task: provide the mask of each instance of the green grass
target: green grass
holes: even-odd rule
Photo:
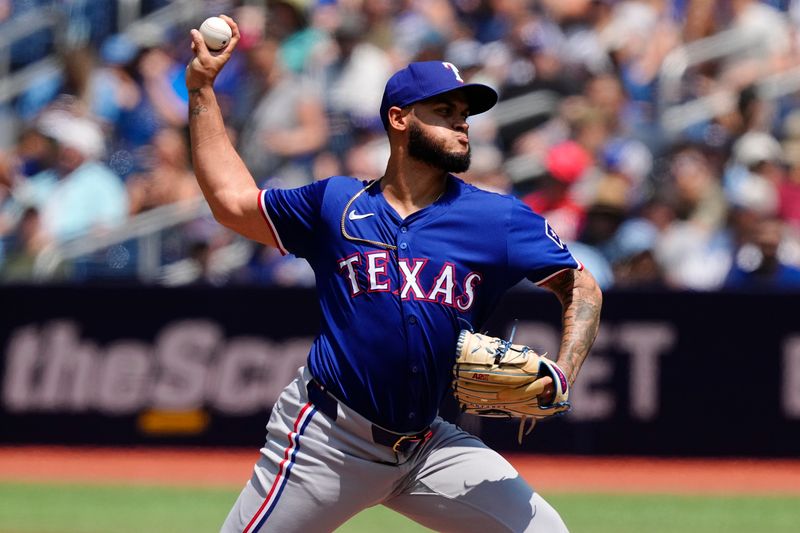
[[[568,494],[557,494],[544,496],[559,512],[573,533],[797,533],[800,529],[800,497],[728,496],[652,495]]]
[[[237,490],[168,488],[162,487],[131,487],[0,483],[0,531],[7,533],[175,533],[198,531],[218,531],[220,525],[238,494]]]
[[[215,533],[238,494],[236,489],[203,489],[152,487],[133,487],[0,483],[0,532],[8,533]],[[800,521],[800,497],[647,495],[577,494],[546,494],[546,498],[558,509],[573,533],[752,533],[757,532],[782,533],[797,532]],[[362,512],[339,529],[337,533],[418,533],[430,531],[385,508],[377,507]]]

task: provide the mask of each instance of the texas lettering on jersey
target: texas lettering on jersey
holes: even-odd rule
[[[417,258],[399,258],[398,263],[399,286],[394,288],[387,269],[390,259],[389,251],[382,250],[355,254],[338,260],[339,271],[347,279],[350,296],[357,297],[366,293],[387,292],[397,295],[403,300],[415,300],[443,304],[457,309],[462,312],[468,311],[474,303],[476,286],[484,279],[481,273],[472,271],[466,274],[460,284],[455,265],[449,262],[445,262],[429,286],[422,286],[421,280],[423,271],[430,268],[429,259]]]

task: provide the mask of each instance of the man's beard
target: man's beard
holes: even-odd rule
[[[459,154],[446,151],[443,146],[443,142],[439,142],[424,133],[423,130],[414,123],[411,123],[409,132],[408,151],[410,156],[431,166],[447,172],[456,173],[465,172],[469,168],[471,160],[471,151],[469,147],[464,154]]]

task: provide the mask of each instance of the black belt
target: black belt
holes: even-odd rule
[[[419,432],[412,434],[402,434],[389,431],[382,428],[373,423],[371,428],[373,441],[378,444],[392,448],[393,451],[406,454],[418,443],[427,441],[432,435],[432,431],[429,427]],[[338,403],[334,397],[326,393],[324,387],[313,378],[308,382],[307,389],[309,399],[315,407],[333,421],[337,419],[338,415],[337,411]]]

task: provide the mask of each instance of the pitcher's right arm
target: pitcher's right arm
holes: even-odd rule
[[[220,15],[231,26],[232,34],[230,42],[221,52],[212,54],[206,46],[200,33],[195,29],[191,30],[193,57],[186,69],[185,80],[189,95],[189,126],[192,161],[196,178],[216,220],[232,230],[250,239],[272,246],[276,246],[275,239],[263,217],[259,204],[259,189],[246,166],[228,138],[223,119],[213,88],[214,80],[230,58],[240,38],[238,26],[230,17]]]

